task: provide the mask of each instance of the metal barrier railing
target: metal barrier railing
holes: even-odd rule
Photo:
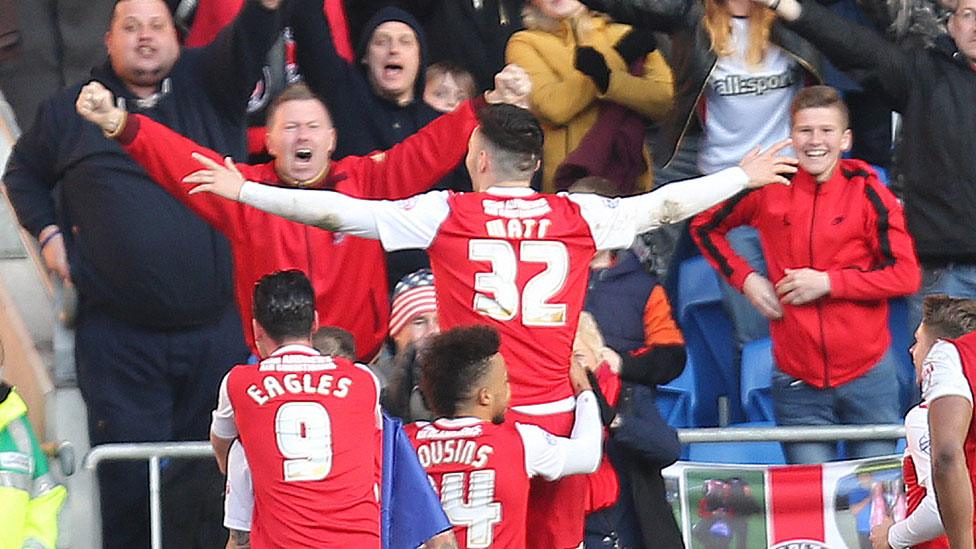
[[[95,447],[85,457],[83,467],[92,473],[93,510],[99,514],[100,504],[96,470],[101,463],[107,461],[149,461],[150,533],[152,549],[162,548],[162,523],[160,489],[160,460],[164,458],[211,458],[213,453],[209,442],[173,442],[169,443],[148,443],[106,444]],[[895,439],[904,438],[905,428],[899,425],[851,425],[847,426],[775,427],[742,427],[678,429],[679,439],[683,444],[717,442],[780,442]]]

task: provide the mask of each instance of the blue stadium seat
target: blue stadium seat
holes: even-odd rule
[[[749,422],[764,421],[773,422],[775,418],[771,395],[771,378],[773,367],[773,362],[770,338],[763,338],[748,343],[742,348],[741,383],[741,396],[744,414]]]
[[[886,169],[878,165],[871,164],[872,169],[877,173],[878,178],[885,186],[889,186],[890,184],[888,173]]]
[[[662,416],[671,427],[678,428],[694,427],[693,408],[695,403],[694,392],[694,367],[689,356],[683,373],[679,377],[664,385],[657,387],[656,404]]]
[[[731,323],[723,307],[718,276],[704,258],[699,256],[685,260],[679,267],[678,294],[678,320],[685,337],[689,359],[694,366],[693,370],[695,402],[693,409],[693,418],[696,426],[714,426],[719,424],[718,400],[722,395],[728,398],[732,422],[745,419],[741,409],[739,385],[739,364],[736,355]]]
[[[687,445],[688,459],[694,462],[703,462],[733,464],[769,464],[778,465],[786,463],[781,444],[777,442],[724,442],[720,443],[693,443]],[[733,425],[729,427],[749,427],[772,426],[770,422],[754,422]]]

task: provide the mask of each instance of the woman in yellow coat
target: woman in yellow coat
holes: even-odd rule
[[[544,132],[543,187],[548,193],[555,190],[553,180],[556,169],[596,124],[604,102],[612,102],[653,120],[662,120],[671,107],[673,94],[672,74],[662,55],[654,50],[653,40],[647,32],[631,33],[631,26],[613,23],[603,16],[592,12],[576,0],[530,0],[522,13],[526,30],[514,34],[507,45],[506,60],[524,67],[532,79],[531,110],[541,121]],[[649,190],[652,182],[650,155],[645,145],[642,150],[649,169],[637,179],[636,191]],[[628,64],[644,55],[643,76],[634,76],[628,69]]]

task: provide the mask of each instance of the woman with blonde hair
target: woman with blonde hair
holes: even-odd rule
[[[602,15],[593,13],[577,0],[527,0],[523,13],[524,30],[513,35],[507,46],[506,61],[523,67],[532,79],[533,88],[530,98],[530,108],[542,124],[545,137],[543,160],[543,190],[551,192],[568,186],[572,179],[556,185],[556,169],[587,140],[589,144],[580,153],[587,157],[576,161],[588,168],[579,175],[602,175],[614,179],[624,193],[650,190],[652,179],[650,157],[644,143],[644,117],[657,121],[663,120],[671,106],[673,91],[672,74],[662,55],[656,51],[653,36],[613,22]],[[604,171],[618,169],[621,165],[632,166],[632,170],[617,174]],[[611,155],[595,160],[591,157],[605,153]],[[629,136],[625,143],[621,141],[622,136]],[[597,124],[602,117],[605,124]]]

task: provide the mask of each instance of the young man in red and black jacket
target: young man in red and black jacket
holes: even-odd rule
[[[915,293],[920,283],[920,271],[912,240],[907,232],[902,207],[865,162],[839,158],[852,142],[846,107],[834,89],[818,85],[799,92],[793,103],[791,137],[801,166],[790,185],[741,194],[693,219],[692,235],[711,264],[769,318],[775,365],[772,390],[777,422],[782,425],[810,425],[896,423],[900,419],[896,365],[889,351],[887,299]],[[740,224],[758,228],[769,269],[769,280],[753,269],[729,247],[725,234]],[[795,443],[783,445],[790,463],[821,463],[837,456],[834,443]],[[894,441],[869,441],[848,444],[849,457],[864,457],[894,452]]]

